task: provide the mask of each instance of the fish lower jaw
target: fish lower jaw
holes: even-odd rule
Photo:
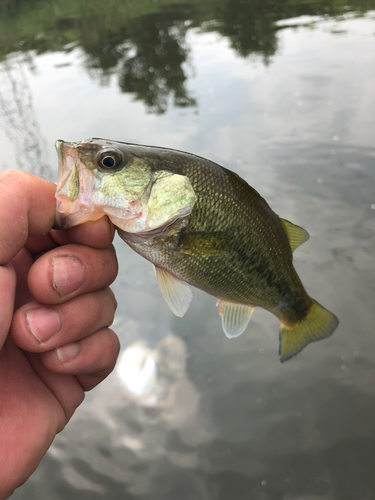
[[[80,204],[69,202],[65,202],[58,199],[56,206],[56,224],[58,228],[63,229],[68,229],[70,228],[88,221],[93,221],[97,220],[105,215],[103,210],[94,209],[90,204],[88,205]]]

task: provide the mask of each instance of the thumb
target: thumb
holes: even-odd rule
[[[47,233],[52,227],[54,223],[56,204],[54,194],[57,187],[52,183],[22,171],[10,171],[0,172],[0,264],[6,263],[12,259],[25,244],[28,236],[35,236]]]

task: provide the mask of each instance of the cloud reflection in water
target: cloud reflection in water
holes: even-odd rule
[[[184,428],[188,421],[188,428],[192,425],[199,411],[199,394],[196,388],[188,379],[186,371],[186,346],[183,340],[171,334],[161,339],[154,349],[150,348],[144,340],[138,340],[131,344],[121,353],[117,367],[117,373],[120,380],[124,383],[126,390],[124,394],[129,403],[133,402],[141,408],[154,408],[158,413],[158,420],[171,429]]]
[[[122,353],[117,369],[119,375],[121,379],[125,384],[128,390],[138,396],[146,396],[151,394],[155,388],[157,375],[157,363],[150,349],[142,342],[136,342],[129,347]]]

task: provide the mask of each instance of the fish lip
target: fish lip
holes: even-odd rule
[[[55,148],[58,155],[59,164],[59,168],[64,166],[63,165],[63,160],[68,156],[75,160],[75,162],[78,158],[77,145],[76,143],[66,142],[62,140],[57,140],[55,143]]]
[[[60,230],[64,229],[68,229],[73,226],[73,223],[71,219],[67,214],[60,212],[59,208],[62,202],[59,200],[57,200],[56,207],[55,219],[54,228]]]
[[[91,210],[83,205],[78,205],[75,210],[67,212],[60,212],[59,208],[65,203],[57,199],[54,228],[66,230],[71,228],[78,224],[91,220],[96,220],[104,216],[106,214],[100,214],[100,216],[93,219],[91,216]]]
[[[75,143],[67,142],[60,140],[54,141],[58,159],[58,179],[55,196],[56,200],[55,228],[62,229],[67,229],[75,225],[73,214],[82,211],[82,207],[78,205],[72,210],[73,205],[66,194],[62,193],[62,191],[74,167],[79,167],[79,160]],[[61,211],[61,206],[65,206],[65,209]],[[72,207],[68,208],[71,203]]]
[[[74,166],[77,166],[78,154],[75,143],[66,142],[62,140],[57,140],[55,143],[55,147],[58,157],[58,177],[59,181],[57,187],[57,192],[66,181],[66,174],[69,174]]]
[[[77,144],[75,143],[68,142],[61,140],[56,140],[55,143],[55,148],[58,155],[59,160],[68,155],[74,157],[78,157],[77,150]]]

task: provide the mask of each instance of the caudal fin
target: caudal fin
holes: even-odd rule
[[[281,363],[288,360],[299,352],[307,345],[312,342],[329,337],[334,331],[338,324],[338,319],[330,312],[321,306],[312,298],[312,305],[306,317],[298,323],[291,325],[280,323],[280,337],[279,354]]]

